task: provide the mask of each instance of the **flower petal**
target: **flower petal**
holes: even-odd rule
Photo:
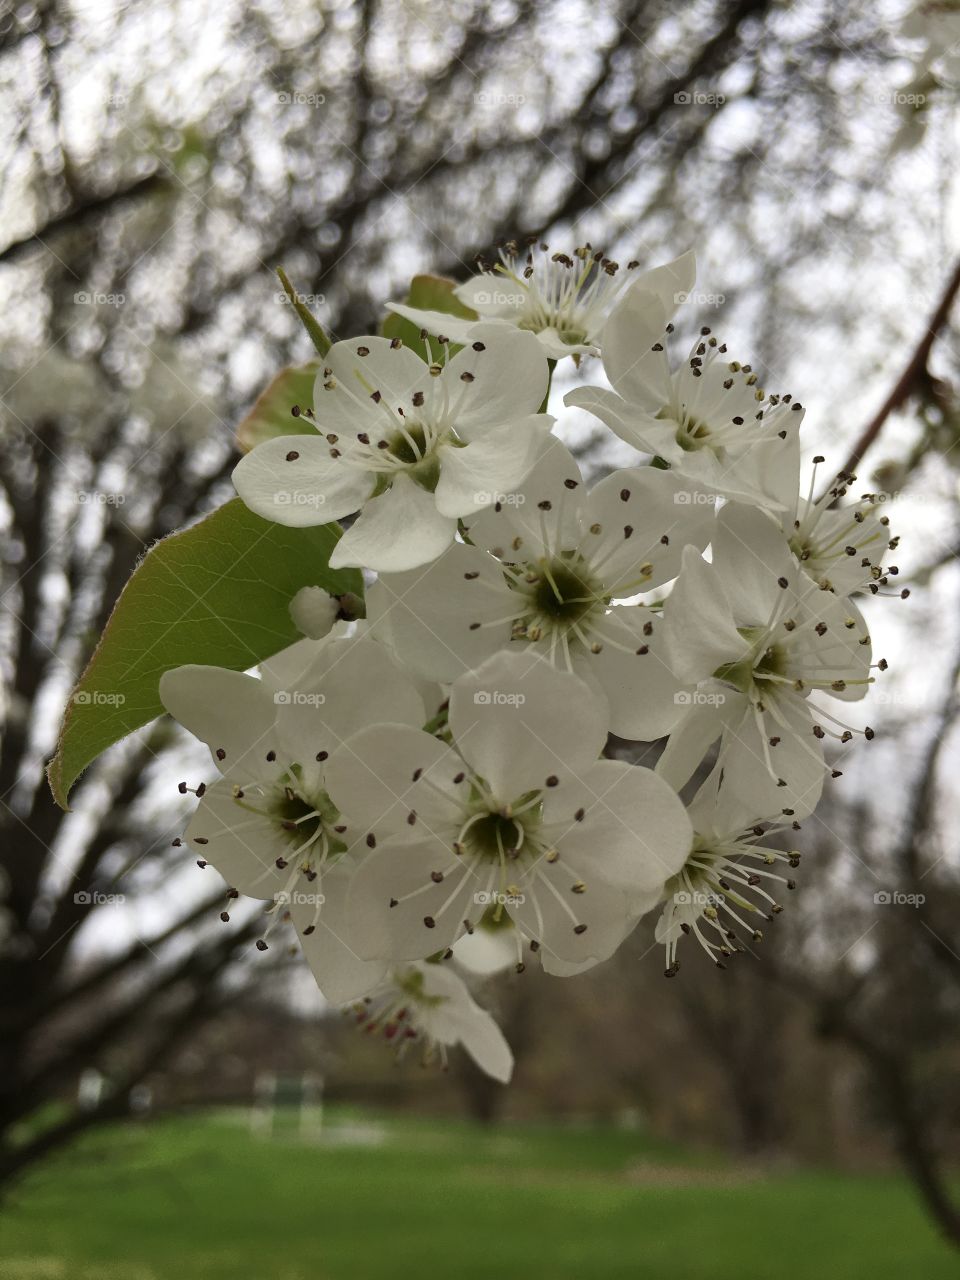
[[[622,398],[614,391],[605,388],[588,386],[575,389],[564,396],[564,405],[581,408],[591,413],[612,430],[617,436],[636,450],[656,455],[675,465],[683,460],[683,451],[676,440],[676,424],[659,420],[652,414],[638,408]]]
[[[537,413],[547,393],[549,382],[549,367],[545,353],[533,334],[501,323],[473,325],[469,342],[444,368],[441,378],[450,400],[452,423],[461,439],[473,440],[493,426],[516,421]]]
[[[391,415],[402,405],[410,411],[415,393],[426,389],[431,380],[427,364],[413,351],[403,346],[394,347],[389,340],[372,335],[335,343],[324,358],[324,368],[315,383],[314,410],[319,430],[336,432],[352,439],[361,431],[381,429],[390,422],[383,406],[389,407]],[[379,399],[373,400],[374,393],[379,393]]]
[[[431,562],[454,541],[457,520],[440,514],[433,495],[403,475],[398,475],[387,491],[369,501],[358,518],[339,541],[330,559],[331,567],[364,567],[379,572],[399,572]]]
[[[343,466],[338,460],[330,457],[330,445],[319,435],[295,435],[266,440],[241,459],[233,473],[233,481],[239,496],[250,510],[270,521],[292,527],[304,527],[322,524],[347,516],[358,510],[373,490],[375,478],[371,474]]]
[[[509,502],[510,496],[526,478],[543,449],[549,426],[555,420],[547,415],[533,414],[487,430],[462,448],[447,447],[443,450],[441,470],[435,496],[437,508],[442,515],[453,517],[466,516],[500,502]]]
[[[456,543],[428,566],[401,574],[382,575],[367,594],[368,618],[375,636],[388,632],[390,642],[403,662],[422,676],[445,681],[453,680],[510,642],[512,624],[509,616],[517,604],[516,596],[507,583],[497,560],[477,548]]]
[[[337,808],[360,830],[379,834],[415,834],[414,826],[451,841],[462,821],[460,817],[469,784],[458,753],[428,733],[402,725],[377,723],[357,733],[333,753],[326,767],[326,786]]]
[[[420,841],[389,840],[361,862],[352,879],[348,896],[348,918],[351,943],[362,957],[391,960],[422,959],[452,945],[465,928],[464,921],[480,912],[475,901],[479,883],[471,870],[455,857],[449,848],[429,837]]]
[[[691,503],[683,480],[672,473],[649,467],[616,471],[595,485],[586,499],[582,521],[587,530],[599,526],[601,534],[585,541],[582,547],[598,570],[608,594],[615,597],[634,594],[660,586],[678,575],[684,546],[705,549],[714,529],[714,509],[710,504]],[[638,566],[650,566],[650,573],[638,574]]]
[[[323,899],[322,905],[311,903],[309,894],[295,891],[289,904],[290,915],[299,935],[302,949],[323,997],[332,1004],[340,1004],[358,999],[371,992],[382,982],[387,970],[386,961],[362,959],[353,947],[347,915],[347,896],[357,864],[344,857],[330,871],[324,873],[320,882]]]
[[[648,909],[661,894],[666,881],[680,870],[690,853],[693,832],[687,812],[676,793],[649,769],[618,761],[602,760],[570,786],[557,787],[547,793],[544,810],[545,831],[560,851],[560,860],[585,883],[588,894],[597,877],[618,887],[627,897],[632,912]]]
[[[509,907],[511,917],[526,936],[540,943],[543,968],[551,973],[554,960],[587,968],[611,956],[632,926],[627,899],[618,888],[597,877],[584,893],[573,892],[572,886],[579,881],[576,874],[565,864],[562,855],[554,864],[542,859],[518,880],[519,902]]]
[[[556,436],[546,435],[542,438],[542,451],[525,479],[506,500],[467,518],[464,523],[471,540],[501,558],[512,562],[533,561],[541,556],[575,548],[580,540],[580,511],[583,482],[579,466],[567,447]]]
[[[234,671],[212,666],[189,665],[165,672],[160,679],[159,694],[165,708],[177,721],[209,747],[221,772],[231,778],[265,778],[278,775],[284,769],[284,761],[267,759],[269,753],[276,755],[278,744],[274,729],[276,709],[271,690],[256,678]]]
[[[233,794],[233,784],[222,778],[207,789],[189,823],[184,838],[196,855],[216,868],[229,886],[250,897],[269,900],[285,888],[290,873],[277,868],[276,861],[290,855],[290,840],[277,824],[265,816],[247,809]]]
[[[732,609],[741,605],[736,594],[731,601],[715,564],[708,564],[694,547],[684,549],[681,573],[665,606],[663,624],[666,661],[679,679],[692,682],[707,678],[723,665],[736,662],[750,651],[750,643],[739,633]]]
[[[607,736],[607,710],[583,681],[570,673],[558,671],[544,659],[532,653],[499,653],[452,685],[448,723],[460,753],[486,781],[497,799],[507,804],[530,790],[543,788],[548,777],[567,780],[589,768],[600,754]]]
[[[671,667],[663,622],[659,614],[640,605],[613,607],[605,616],[601,634],[608,638],[599,652],[585,651],[577,673],[589,673],[602,690],[610,709],[610,730],[619,737],[634,741],[652,741],[669,733],[684,712],[684,696],[690,688],[676,677]]]
[[[322,647],[294,689],[277,690],[277,734],[285,756],[309,768],[332,754],[344,741],[374,721],[402,724],[418,729],[425,721],[423,699],[383,646],[368,638],[358,637],[332,641]]]
[[[639,279],[624,294],[611,313],[602,331],[601,342],[603,368],[612,386],[634,408],[653,415],[672,400],[672,386],[668,356],[665,350],[665,329],[674,306],[666,306],[657,294],[640,288]]]

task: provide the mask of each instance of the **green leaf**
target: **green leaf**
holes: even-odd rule
[[[405,301],[407,305],[423,310],[432,310],[467,319],[479,319],[477,313],[462,303],[453,292],[458,283],[451,279],[429,275],[418,275],[413,278]],[[441,345],[433,338],[421,339],[418,327],[412,322],[394,313],[390,313],[382,326],[383,337],[392,338],[399,337],[404,346],[411,348],[426,361],[439,360]],[[451,355],[460,349],[451,344]]]
[[[235,439],[238,448],[246,453],[264,440],[292,434],[314,434],[315,428],[308,418],[293,413],[293,408],[312,409],[314,381],[321,365],[321,361],[311,361],[305,364],[285,368],[272,380],[237,427]]]
[[[320,356],[325,356],[331,345],[330,341],[322,327],[304,303],[282,268],[277,268],[277,274],[289,299],[304,326]]]
[[[48,777],[56,802],[66,809],[68,792],[82,771],[106,749],[163,712],[157,689],[163,672],[191,662],[244,670],[301,638],[288,612],[291,599],[303,586],[318,585],[336,597],[348,593],[363,597],[362,575],[356,569],[330,570],[329,559],[341,532],[337,524],[292,529],[263,519],[236,498],[191,527],[171,535],[150,549],[125,586],[92,658],[68,701],[55,757],[48,766]]]

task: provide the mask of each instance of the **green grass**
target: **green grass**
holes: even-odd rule
[[[402,1119],[365,1119],[383,1128],[382,1146],[303,1144],[293,1134],[267,1141],[249,1136],[243,1116],[220,1113],[101,1132],[36,1172],[13,1193],[0,1216],[0,1277],[7,1280],[387,1280],[439,1274],[454,1280],[576,1280],[642,1276],[657,1280],[826,1280],[899,1280],[913,1274],[929,1280],[958,1276],[960,1260],[939,1241],[905,1184],[893,1176],[844,1176],[824,1172],[761,1176],[652,1144],[639,1135],[617,1131],[524,1126],[479,1133],[464,1123]],[[341,1110],[331,1124],[350,1124],[354,1118]]]

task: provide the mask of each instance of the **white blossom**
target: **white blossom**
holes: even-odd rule
[[[186,829],[185,840],[205,864],[210,862],[226,880],[231,892],[271,902],[274,922],[289,913],[323,994],[336,1003],[363,994],[382,978],[386,968],[355,953],[344,918],[350,880],[369,850],[359,831],[348,826],[330,799],[325,782],[326,761],[345,739],[380,716],[395,724],[420,725],[424,717],[423,700],[381,647],[368,638],[338,638],[319,643],[303,642],[272,668],[271,678],[263,679],[215,667],[187,666],[165,673],[159,688],[165,707],[178,721],[208,745],[221,775],[211,786],[197,786],[199,804]],[[298,672],[296,686],[277,687],[284,665]]]
[[[443,1067],[447,1068],[447,1049],[459,1044],[485,1073],[505,1084],[510,1080],[513,1067],[513,1056],[503,1035],[492,1016],[475,1002],[462,978],[448,967],[438,963],[409,963],[392,968],[383,983],[353,1008],[357,1022],[369,1033],[379,1034],[396,1046],[398,1057],[404,1055],[411,1045],[421,1047],[421,1060],[425,1066],[438,1059]]]
[[[630,295],[611,317],[603,332],[602,364],[613,389],[592,386],[577,388],[565,395],[564,404],[587,409],[635,449],[658,457],[687,482],[690,502],[703,501],[714,494],[776,509],[782,505],[777,491],[804,413],[791,396],[765,395],[751,366],[727,359],[727,348],[705,327],[700,330],[687,361],[672,371],[666,348],[667,312],[648,298]]]
[[[718,516],[710,564],[693,548],[686,549],[681,573],[664,611],[665,647],[669,663],[679,679],[697,683],[697,690],[680,695],[686,708],[656,768],[676,787],[683,785],[718,737],[725,787],[764,816],[809,814],[819,799],[825,767],[821,742],[828,734],[849,740],[853,732],[824,728],[822,721],[838,723],[832,714],[808,701],[814,691],[845,700],[863,698],[870,683],[871,644],[864,619],[851,601],[820,588],[802,573],[775,520],[766,511],[731,503]]]
[[[542,952],[545,969],[596,962],[613,954],[635,917],[656,904],[666,880],[680,867],[689,849],[690,825],[678,797],[648,769],[598,758],[607,736],[608,718],[602,703],[578,677],[555,669],[533,653],[498,654],[453,684],[449,708],[450,746],[434,736],[399,725],[377,725],[355,735],[330,760],[327,771],[328,790],[346,821],[366,831],[377,851],[359,867],[350,891],[351,934],[361,955],[389,960],[422,959],[447,949],[491,907],[499,907]]]
[[[656,939],[666,947],[666,976],[673,976],[679,971],[678,946],[683,936],[691,936],[721,969],[729,956],[744,949],[744,942],[761,943],[764,934],[757,921],[769,922],[782,912],[777,886],[792,890],[796,882],[781,869],[799,867],[800,853],[794,849],[784,850],[768,842],[780,828],[768,824],[721,783],[719,768],[707,779],[688,808],[694,830],[691,851],[683,867],[667,885],[663,909],[656,927]]]
[[[429,365],[397,340],[369,337],[337,343],[329,351],[317,380],[313,416],[316,433],[286,436],[262,442],[239,463],[233,474],[238,494],[253,511],[267,519],[292,526],[318,525],[361,513],[334,548],[331,566],[361,566],[378,571],[400,571],[430,562],[454,540],[458,519],[474,512],[522,482],[542,449],[552,418],[538,412],[548,386],[548,362],[533,337],[495,326],[478,326],[470,345],[440,364]]]
[[[706,547],[713,527],[713,507],[683,503],[683,483],[668,473],[649,467],[614,472],[587,492],[575,459],[559,440],[555,437],[515,496],[463,522],[472,545],[455,544],[427,569],[383,576],[367,595],[371,623],[412,670],[444,680],[454,679],[502,648],[527,648],[587,680],[608,703],[612,731],[623,738],[653,739],[668,732],[681,713],[673,697],[679,686],[661,660],[660,614],[644,605],[617,603],[664,585],[678,573],[684,546]]]
[[[513,241],[500,250],[499,260],[454,290],[459,301],[476,312],[480,321],[494,322],[534,333],[546,355],[552,359],[597,352],[604,323],[624,298],[651,299],[670,315],[694,286],[696,268],[694,254],[689,251],[673,261],[647,271],[639,271],[640,262],[631,260],[625,269],[588,245],[577,248],[572,255],[560,252],[550,253],[549,247],[535,239],[522,247]],[[391,309],[434,335],[443,335],[457,342],[468,342],[474,335],[478,321],[408,306],[403,303],[389,303]]]

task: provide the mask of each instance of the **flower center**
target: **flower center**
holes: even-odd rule
[[[532,830],[539,824],[540,801],[538,792],[518,802],[518,807],[525,808],[525,813],[513,814],[509,811],[482,811],[469,819],[465,825],[459,841],[465,852],[482,861],[498,863],[503,863],[505,859],[516,859],[531,849]],[[533,807],[526,809],[528,803]]]
[[[434,492],[439,480],[441,465],[438,451],[440,444],[446,440],[450,433],[431,429],[421,423],[410,423],[387,438],[387,447],[384,452],[403,466],[408,476],[427,491]]]
[[[576,553],[522,565],[521,576],[511,584],[526,600],[526,610],[514,621],[514,638],[535,642],[547,635],[574,633],[585,641],[591,617],[603,614],[607,602],[601,593],[602,585],[589,571],[583,558]]]

